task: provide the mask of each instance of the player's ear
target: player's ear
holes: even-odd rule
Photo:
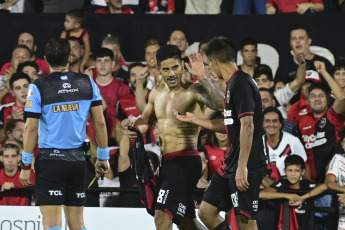
[[[302,178],[305,174],[305,169],[303,169],[302,172]]]

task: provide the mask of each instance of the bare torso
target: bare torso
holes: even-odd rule
[[[190,88],[185,89],[181,87],[175,90],[170,91],[165,83],[155,88],[154,94],[152,99],[154,112],[157,119],[159,132],[161,149],[163,154],[166,154],[178,151],[197,149],[197,143],[200,127],[196,125],[178,121],[174,116],[172,112],[173,109],[177,110],[181,115],[187,112],[195,113],[194,114],[199,117],[203,116],[204,105],[198,102],[196,93],[191,91]]]

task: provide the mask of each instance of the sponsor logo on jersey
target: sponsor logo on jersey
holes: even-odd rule
[[[304,115],[308,114],[308,110],[306,109],[302,109],[301,111],[300,109],[299,115]]]
[[[257,212],[258,208],[258,200],[253,200],[253,204],[252,207],[254,212]]]
[[[230,93],[228,89],[227,94],[226,98],[228,104],[230,100]]]
[[[274,187],[278,187],[278,188],[282,186],[282,183],[280,182]]]
[[[228,119],[224,119],[224,125],[230,125],[234,123],[234,120],[231,118],[226,118]]]
[[[58,93],[59,94],[72,93],[79,92],[79,89],[77,88],[72,88],[71,84],[66,82],[67,83],[63,83],[62,85],[63,89],[59,90]]]
[[[309,135],[302,135],[302,138],[305,144],[305,148],[308,149],[310,149],[314,147],[322,145],[328,142],[325,136],[325,132],[317,132],[315,136],[314,134],[307,136]]]
[[[65,89],[70,89],[71,88],[71,84],[69,83],[63,83],[62,87]]]
[[[53,108],[53,112],[55,113],[64,112],[75,111],[79,110],[79,103],[76,103],[72,104],[58,105],[54,105]]]

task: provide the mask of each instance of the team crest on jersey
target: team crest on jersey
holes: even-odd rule
[[[320,121],[319,126],[321,129],[325,127],[326,123],[326,118],[322,118]]]
[[[226,99],[227,103],[229,103],[230,99],[230,93],[228,89]]]
[[[32,106],[32,101],[28,99],[26,101],[25,107],[27,108],[31,108]]]

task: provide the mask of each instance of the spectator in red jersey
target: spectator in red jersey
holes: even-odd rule
[[[31,81],[32,82],[37,79],[39,78],[38,71],[39,71],[39,67],[38,66],[35,62],[31,61],[27,61],[19,64],[18,63],[17,72],[22,72],[26,74],[30,77]],[[8,104],[14,102],[15,102],[15,98],[13,94],[9,92],[4,96],[2,100],[2,104]],[[9,84],[9,80],[8,83],[8,87],[10,88]]]
[[[31,80],[28,75],[25,74],[20,72],[18,72],[12,75],[9,83],[13,94],[15,98],[15,102],[10,103],[4,105],[0,107],[0,142],[3,142],[7,137],[6,133],[5,132],[5,128],[4,128],[7,123],[9,119],[19,119],[23,120],[23,112],[26,101],[26,99],[28,92],[29,85],[31,81]],[[27,104],[27,106],[32,106],[29,104]]]
[[[109,139],[115,140],[115,132],[113,132],[115,127],[117,114],[117,105],[119,100],[126,95],[130,94],[130,88],[125,84],[121,81],[117,79],[112,76],[112,71],[115,65],[114,56],[113,52],[106,48],[101,48],[96,54],[96,67],[97,77],[94,77],[95,82],[99,88],[102,96],[106,103],[107,107],[105,114],[106,121],[108,134]],[[115,144],[108,144],[111,146]],[[111,143],[112,140],[109,140]]]
[[[23,62],[28,61],[31,59],[31,52],[27,46],[23,45],[16,45],[13,50],[12,55],[11,61],[4,64],[0,72],[0,75],[5,75],[7,79],[7,83],[5,87],[0,90],[0,100],[1,102],[3,98],[10,90],[10,88],[9,81],[11,77],[17,70],[18,64]],[[3,104],[5,103],[0,103]]]
[[[212,131],[209,131],[208,134],[207,141],[205,147],[208,153],[208,157],[210,176],[212,177],[218,169],[222,162],[224,154],[226,151],[228,147],[228,141],[227,136],[226,134]]]
[[[291,13],[296,12],[299,14],[304,14],[309,11],[310,12],[322,12],[324,9],[324,5],[322,1],[323,0],[292,0],[294,1],[288,0],[268,0],[266,4],[266,12],[267,14],[286,13]]]
[[[25,45],[30,49],[31,53],[32,56],[30,60],[35,62],[38,65],[39,69],[38,73],[40,78],[41,77],[47,75],[50,73],[49,65],[44,59],[40,58],[37,57],[35,53],[37,50],[37,45],[34,37],[31,33],[25,32],[24,32],[20,34],[18,38],[18,45]]]
[[[298,124],[302,135],[302,139],[307,153],[307,162],[311,169],[312,177],[312,181],[323,182],[325,178],[326,167],[327,163],[331,160],[333,151],[339,138],[338,133],[344,126],[345,98],[345,93],[336,81],[327,73],[324,62],[315,61],[315,66],[318,72],[325,78],[334,94],[335,100],[332,107],[328,108],[328,102],[329,98],[327,90],[321,84],[313,83],[308,89],[309,93],[308,98],[308,102],[313,112],[301,117]]]
[[[175,0],[147,0],[148,2],[149,8],[149,12],[147,13],[154,14],[173,14],[175,10]]]
[[[19,147],[13,144],[5,144],[1,149],[1,154],[0,159],[3,164],[4,168],[0,170],[0,183],[1,187],[0,198],[0,205],[16,205],[25,206],[29,205],[29,198],[31,194],[28,190],[11,190],[14,188],[26,188],[22,184],[19,177],[20,173],[18,166],[18,164],[20,161],[19,151]],[[31,168],[31,175],[30,179],[35,185],[35,173]]]
[[[122,0],[105,0],[107,4],[107,7],[101,8],[96,10],[94,13],[101,14],[133,14],[134,12],[132,8],[128,6],[124,6],[122,3]]]

